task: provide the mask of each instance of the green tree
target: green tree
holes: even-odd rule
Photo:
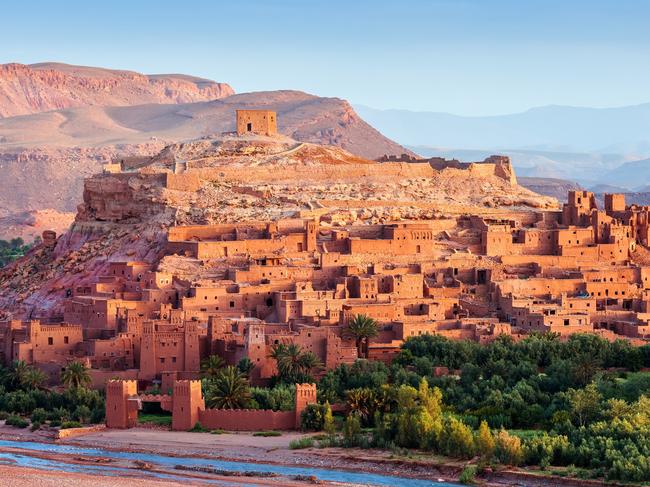
[[[368,358],[369,349],[368,348],[369,339],[377,336],[379,332],[379,327],[377,322],[372,318],[365,315],[355,315],[349,322],[345,332],[346,335],[351,336],[355,339],[358,357]]]
[[[25,389],[32,390],[40,389],[45,385],[47,381],[47,377],[41,370],[34,367],[28,367],[22,376],[21,380],[21,384]]]
[[[595,384],[591,383],[582,389],[570,389],[568,393],[572,414],[577,421],[579,426],[583,426],[593,419],[596,418],[600,410],[600,403],[602,398]]]
[[[90,376],[89,370],[84,363],[77,361],[73,361],[67,365],[61,373],[61,381],[66,387],[76,389],[88,386],[93,382]]]
[[[323,420],[323,429],[326,434],[333,436],[336,432],[336,426],[330,405],[327,401],[325,404],[325,412]]]
[[[311,375],[312,370],[320,366],[320,362],[313,352],[309,351],[305,352],[299,345],[292,343],[288,345],[282,344],[278,344],[273,347],[270,355],[276,362],[280,379],[284,382],[290,383],[301,382],[307,382],[311,380]]]
[[[211,355],[205,359],[201,363],[201,376],[210,379],[214,378],[218,375],[225,365],[224,360],[220,356],[216,355]]]
[[[248,377],[254,368],[254,363],[248,357],[244,357],[237,363],[237,367],[240,371],[242,373]]]
[[[495,437],[495,451],[498,459],[502,464],[517,466],[523,462],[524,454],[520,438],[509,434],[506,430],[501,429]]]
[[[496,445],[495,440],[486,421],[484,419],[480,424],[479,428],[476,434],[475,442],[477,451],[481,456],[482,458],[490,460],[494,454],[495,449]]]
[[[251,398],[249,383],[247,377],[243,374],[234,366],[228,366],[219,370],[216,375],[209,381],[206,392],[206,403],[210,408],[227,409],[239,409],[247,407]]]

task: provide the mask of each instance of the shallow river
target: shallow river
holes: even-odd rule
[[[10,447],[28,450],[70,455],[71,457],[86,456],[94,456],[133,461],[138,460],[159,466],[173,469],[175,465],[208,467],[216,469],[237,472],[249,471],[260,472],[270,472],[286,476],[301,475],[314,476],[321,480],[350,483],[362,485],[383,485],[399,487],[457,487],[458,484],[394,477],[394,476],[329,469],[293,467],[270,464],[240,462],[191,457],[176,457],[154,454],[112,451],[99,448],[86,448],[68,445],[0,440],[0,462],[15,465],[53,471],[57,470],[61,471],[105,476],[133,474],[132,469],[102,465],[84,465],[63,463],[59,461],[39,458],[2,451],[2,447]],[[138,470],[139,474],[157,478],[181,481],[189,480],[181,474],[177,475]],[[235,486],[240,485],[234,478],[232,482],[215,481],[210,483],[225,486]]]

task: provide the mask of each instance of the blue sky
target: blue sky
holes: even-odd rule
[[[373,107],[450,112],[465,115],[489,115],[522,111],[535,106],[552,104],[604,107],[650,102],[650,0],[519,0],[343,1],[273,0],[261,1],[129,1],[61,1],[57,2],[35,1],[7,2],[2,7],[2,27],[0,31],[0,61],[29,63],[49,61],[127,69],[148,73],[179,72],[228,82],[239,92],[278,89],[297,89],[324,96],[336,96]]]

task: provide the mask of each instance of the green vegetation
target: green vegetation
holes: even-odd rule
[[[196,422],[194,426],[188,431],[190,432],[194,432],[198,433],[211,432],[211,430],[209,430],[203,427],[200,422]]]
[[[25,244],[22,238],[18,237],[10,240],[11,241],[0,240],[0,268],[5,266],[24,255],[28,252],[31,247],[40,243],[40,238],[38,238],[31,244]]]
[[[288,345],[282,344],[276,344],[273,348],[270,357],[276,361],[278,373],[277,381],[287,384],[313,382],[312,371],[321,366],[320,362],[314,353],[310,351],[303,351],[300,346],[292,343]]]
[[[207,380],[206,389],[206,403],[208,407],[223,409],[240,409],[248,406],[251,398],[248,378],[243,374],[235,366],[227,366],[217,370],[214,376]]]
[[[353,337],[355,340],[358,356],[368,358],[368,345],[369,339],[377,336],[379,332],[379,327],[377,322],[373,319],[364,315],[355,315],[350,321],[345,332],[349,336]]]
[[[260,437],[278,437],[283,435],[280,431],[260,431],[258,432],[253,433],[253,436]]]
[[[0,367],[0,418],[12,419],[7,424],[22,427],[28,426],[30,422],[23,418],[30,418],[32,425],[37,424],[41,426],[47,423],[51,426],[59,426],[63,423],[70,421],[75,421],[82,424],[89,423],[101,423],[104,419],[104,395],[98,391],[87,389],[82,385],[88,382],[82,378],[88,373],[84,365],[80,363],[72,368],[75,372],[76,379],[68,382],[68,387],[62,392],[50,391],[46,386],[47,378],[42,371],[21,361],[16,361],[9,367]],[[68,371],[69,367],[62,372],[62,376]]]
[[[75,361],[68,364],[61,373],[61,383],[68,388],[78,388],[90,386],[92,382],[88,368],[81,362]]]
[[[630,481],[650,481],[650,379],[650,374],[638,370],[650,366],[650,346],[634,347],[624,341],[608,342],[594,335],[575,335],[564,342],[551,334],[531,336],[517,343],[506,336],[486,345],[468,341],[451,341],[438,336],[425,335],[408,339],[391,365],[363,360],[328,371],[319,383],[319,401],[346,402],[351,412],[345,420],[340,436],[330,432],[323,445],[419,449],[453,458],[468,459],[478,457],[481,464],[533,465],[547,471],[550,467],[565,474]],[[324,411],[312,406],[303,414],[303,427],[309,425],[311,429],[325,429]],[[434,367],[446,367],[455,372],[438,378],[434,373]],[[328,431],[332,431],[332,422],[328,419]]]
[[[138,423],[145,424],[151,424],[159,426],[171,426],[172,422],[172,418],[171,414],[152,414],[140,413],[138,416]]]
[[[459,481],[466,485],[473,485],[475,482],[477,472],[477,468],[475,465],[471,465],[464,468],[464,469],[459,477]]]
[[[314,446],[314,441],[312,438],[308,437],[302,437],[302,438],[290,441],[289,448],[292,449],[301,449],[310,448]]]
[[[61,424],[60,428],[63,429],[75,428],[79,428],[83,426],[80,422],[76,421],[66,421]]]

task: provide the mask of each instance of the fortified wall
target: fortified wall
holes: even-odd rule
[[[171,395],[155,395],[137,394],[136,381],[120,380],[110,380],[106,387],[106,424],[107,428],[124,429],[134,427],[137,423],[137,415],[144,402],[159,402],[162,409],[172,412],[172,431],[186,431],[191,429],[198,423],[203,427],[209,429],[221,429],[232,431],[284,430],[300,429],[302,413],[308,405],[317,402],[316,384],[297,384],[293,411],[254,410],[248,409],[206,409],[201,389],[201,382],[197,380],[176,380],[173,384],[173,391]]]

